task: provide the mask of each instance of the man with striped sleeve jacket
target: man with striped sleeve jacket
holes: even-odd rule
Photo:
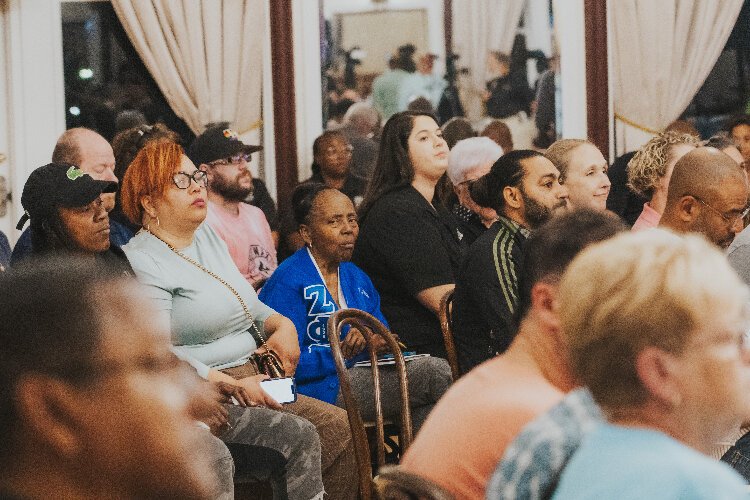
[[[518,150],[502,156],[483,179],[476,181],[477,187],[490,192],[490,199],[498,215],[498,220],[470,246],[465,255],[456,283],[452,315],[455,341],[461,372],[465,373],[482,362],[506,350],[515,335],[515,315],[518,298],[519,275],[523,256],[523,245],[530,231],[545,223],[555,212],[567,210],[567,189],[559,183],[559,173],[552,163],[537,152]],[[472,185],[472,197],[475,190]]]

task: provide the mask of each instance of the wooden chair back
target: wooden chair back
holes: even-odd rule
[[[401,470],[397,467],[388,467],[383,469],[379,475],[373,480],[376,498],[379,500],[454,500],[454,496],[440,486],[429,480],[420,476]]]
[[[450,289],[441,299],[439,311],[439,318],[446,350],[447,354],[447,360],[450,365],[453,381],[456,381],[460,375],[456,349],[453,334],[453,328],[451,316],[454,293],[454,289]]]
[[[328,323],[328,335],[352,434],[359,473],[360,489],[360,498],[367,500],[372,499],[372,482],[373,472],[371,462],[371,455],[364,423],[357,399],[354,394],[341,348],[341,333],[346,326],[357,328],[361,332],[367,343],[373,379],[375,410],[376,419],[375,424],[377,444],[377,461],[379,467],[385,464],[384,433],[384,419],[382,411],[379,369],[377,361],[378,355],[373,346],[372,337],[377,334],[385,340],[390,352],[394,357],[399,382],[401,401],[400,438],[399,445],[402,452],[406,450],[412,441],[412,421],[410,411],[406,367],[404,359],[396,339],[379,320],[368,313],[355,309],[340,309],[330,316]]]

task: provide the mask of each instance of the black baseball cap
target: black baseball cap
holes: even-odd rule
[[[96,180],[76,166],[62,163],[50,163],[34,170],[30,175],[24,186],[21,198],[21,203],[25,211],[16,226],[18,230],[22,229],[28,219],[40,219],[50,217],[56,208],[60,207],[73,208],[86,206],[103,193],[113,193],[117,191],[117,183],[112,181],[104,181]]]
[[[200,136],[194,140],[187,151],[187,155],[196,166],[209,163],[216,160],[228,158],[243,152],[249,154],[264,149],[260,146],[254,145],[248,145],[239,140],[238,134],[226,124],[221,124],[207,128]]]

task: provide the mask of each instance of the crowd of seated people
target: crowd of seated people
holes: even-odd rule
[[[352,308],[370,313],[417,356],[405,363],[415,442],[399,457],[401,468],[439,485],[456,498],[736,498],[747,493],[750,467],[750,348],[746,342],[750,236],[746,228],[750,197],[743,136],[750,120],[734,119],[725,133],[701,142],[693,135],[670,131],[656,136],[633,155],[625,171],[629,187],[613,185],[603,153],[587,139],[561,139],[544,151],[514,150],[502,122],[492,122],[481,136],[462,118],[442,125],[426,110],[395,112],[380,131],[378,113],[359,105],[341,129],[325,131],[313,144],[313,174],[295,189],[277,232],[275,206],[248,167],[257,146],[245,144],[227,123],[211,124],[187,147],[163,124],[144,125],[121,131],[110,144],[93,130],[74,128],[60,136],[49,163],[34,170],[24,185],[19,231],[29,224],[13,250],[0,236],[0,342],[9,348],[0,351],[0,431],[7,446],[0,447],[0,498],[107,497],[233,498],[235,482],[267,482],[275,499],[355,499],[360,493],[353,437],[338,377],[348,377],[364,420],[375,419],[374,384],[366,350],[384,351],[385,340],[348,327],[340,335],[347,370],[337,371],[329,340],[328,319],[338,310]],[[297,401],[281,404],[263,388],[269,378],[257,361],[273,350],[283,373],[296,379]],[[648,199],[632,229],[606,203],[615,187],[633,190]],[[401,411],[396,368],[384,365],[379,378],[384,417],[397,422]],[[440,317],[451,295],[450,321],[461,376],[454,384]],[[353,140],[378,148],[374,160],[353,173]]]

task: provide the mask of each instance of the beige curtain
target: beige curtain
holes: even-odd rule
[[[614,106],[617,119],[631,127],[647,132],[661,131],[684,111],[708,75],[718,58],[736,22],[743,0],[618,0],[610,3],[612,28],[611,45],[613,52]]]
[[[462,100],[468,118],[475,120],[482,115],[483,106],[481,95],[485,88],[486,78],[486,61],[489,51],[498,51],[510,53],[526,0],[463,0],[452,3],[453,37],[453,51],[461,56],[457,66],[469,68],[470,73],[467,78],[462,79]]]
[[[112,0],[112,4],[130,39],[175,113],[184,120],[194,133],[201,133],[208,123],[219,121],[230,121],[238,132],[243,133],[259,124],[261,113],[262,53],[265,30],[264,0]]]

